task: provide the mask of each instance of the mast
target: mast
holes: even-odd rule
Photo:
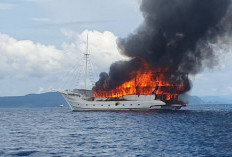
[[[88,61],[88,57],[90,54],[88,52],[88,33],[87,36],[87,42],[86,53],[84,54],[85,56],[85,89],[87,89],[87,77],[88,63],[87,65]]]

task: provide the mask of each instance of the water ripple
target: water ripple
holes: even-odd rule
[[[0,156],[93,156],[169,156],[173,157],[186,156],[232,156],[232,105],[213,108],[208,107],[204,108],[195,106],[186,110],[177,111],[135,112],[70,112],[70,109],[64,108],[24,109],[0,109]]]

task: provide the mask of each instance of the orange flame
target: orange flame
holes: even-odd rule
[[[99,97],[112,98],[121,97],[125,95],[151,95],[156,89],[156,95],[165,95],[166,99],[166,100],[177,99],[179,94],[180,93],[185,89],[183,84],[181,84],[171,83],[168,79],[166,74],[170,71],[169,68],[161,68],[153,69],[146,63],[144,63],[142,67],[138,70],[133,72],[129,75],[133,76],[137,76],[136,77],[126,82],[119,86],[114,89],[105,91],[101,90],[97,91],[93,91],[93,97]]]

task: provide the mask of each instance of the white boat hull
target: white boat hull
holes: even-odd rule
[[[70,107],[73,111],[137,111],[156,110],[177,110],[181,108],[183,106],[179,104],[166,105],[163,101],[155,100],[146,100],[144,101],[140,100],[132,101],[134,100],[127,101],[129,100],[109,101],[89,101],[84,99],[78,94],[71,93],[71,94],[67,92],[61,92],[61,93]]]

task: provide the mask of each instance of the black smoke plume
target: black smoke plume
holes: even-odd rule
[[[95,90],[109,90],[121,84],[126,81],[130,80],[134,76],[129,75],[131,71],[138,69],[141,65],[140,59],[143,59],[155,68],[160,67],[169,67],[171,73],[182,72],[187,72],[191,74],[195,74],[201,71],[204,66],[212,67],[217,64],[217,58],[215,53],[209,45],[208,42],[215,42],[216,37],[224,34],[230,27],[230,21],[226,17],[231,17],[230,6],[232,0],[142,0],[140,8],[144,18],[144,21],[134,33],[132,33],[126,38],[118,40],[118,47],[121,53],[131,58],[129,61],[120,61],[112,64],[110,68],[109,74],[101,72],[99,81],[96,84]],[[203,63],[207,60],[206,65]]]

